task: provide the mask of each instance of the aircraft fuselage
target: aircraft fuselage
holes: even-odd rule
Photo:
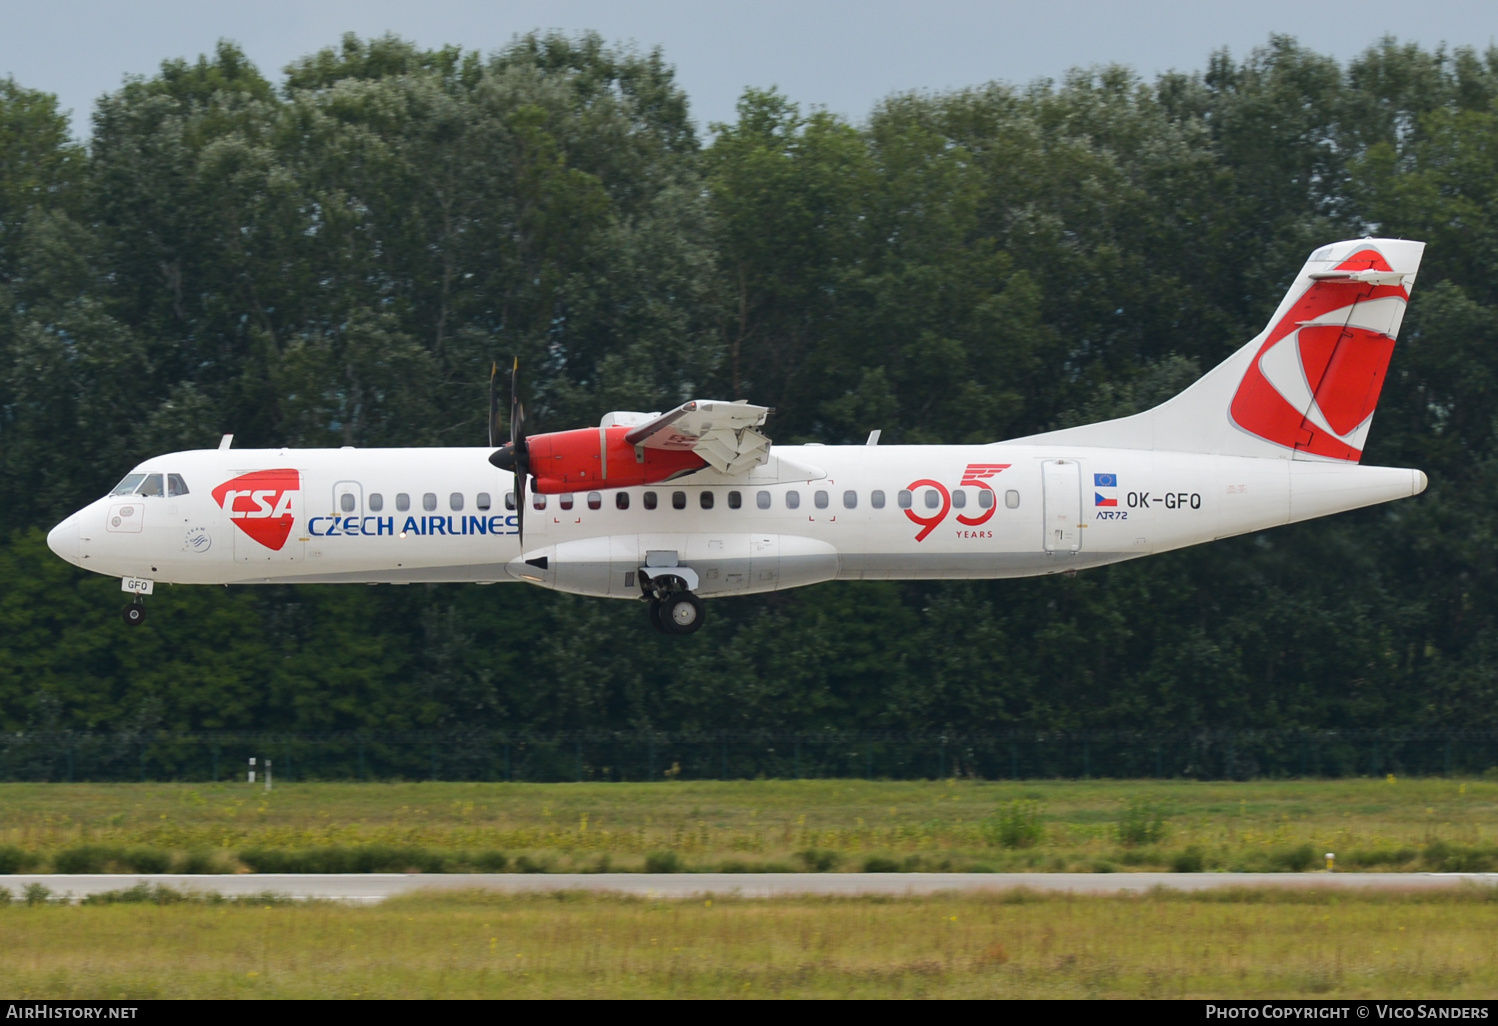
[[[1426,485],[1422,472],[1317,461],[1272,460],[1204,454],[997,443],[972,446],[778,446],[769,463],[733,480],[707,471],[651,486],[526,497],[523,548],[512,474],[489,465],[490,448],[201,450],[152,457],[133,473],[162,476],[161,494],[107,495],[55,527],[48,540],[57,554],[91,571],[125,578],[184,584],[493,582],[521,580],[584,595],[639,599],[642,566],[690,569],[702,598],[762,592],[838,579],[942,579],[1022,577],[1097,566],[1416,494]]]

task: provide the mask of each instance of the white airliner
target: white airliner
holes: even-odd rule
[[[59,556],[83,568],[123,579],[126,622],[139,624],[154,584],[501,582],[517,580],[576,594],[644,601],[657,630],[688,635],[703,623],[701,599],[765,592],[837,580],[1001,578],[1066,573],[1414,495],[1427,486],[1422,471],[1358,465],[1425,244],[1404,240],[1364,239],[1327,245],[1312,254],[1262,334],[1175,398],[1135,416],[990,444],[953,446],[878,446],[877,430],[863,446],[773,446],[761,431],[771,410],[746,403],[697,400],[664,414],[609,412],[598,427],[526,437],[520,405],[512,400],[511,441],[499,447],[378,449],[232,449],[227,435],[216,450],[184,451],[147,459],[104,496],[55,526],[47,542]]]

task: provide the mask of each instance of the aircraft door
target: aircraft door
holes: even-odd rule
[[[363,516],[363,505],[362,484],[352,481],[340,481],[333,486],[333,515],[338,517]]]
[[[1082,516],[1080,464],[1073,460],[1055,460],[1042,463],[1044,524],[1044,551],[1051,553],[1067,553],[1079,551],[1082,543],[1081,530]]]

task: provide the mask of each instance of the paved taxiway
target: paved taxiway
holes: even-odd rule
[[[0,876],[0,884],[19,900],[26,885],[39,882],[57,896],[81,898],[90,894],[125,889],[141,883],[236,897],[270,892],[295,898],[371,903],[415,891],[478,889],[508,893],[580,890],[621,893],[646,897],[683,898],[712,894],[765,898],[798,895],[916,895],[950,891],[996,891],[1022,887],[1040,891],[1111,894],[1145,891],[1158,886],[1185,892],[1228,887],[1314,888],[1419,890],[1473,884],[1498,886],[1498,874],[1456,873],[1299,874],[1227,873],[1178,874],[1166,873],[1073,874],[1069,873],[961,873],[533,874],[261,874],[205,875],[129,874]]]

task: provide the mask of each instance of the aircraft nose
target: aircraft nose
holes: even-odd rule
[[[52,529],[47,536],[47,542],[50,549],[61,558],[76,565],[79,558],[80,532],[76,514],[67,518]]]

